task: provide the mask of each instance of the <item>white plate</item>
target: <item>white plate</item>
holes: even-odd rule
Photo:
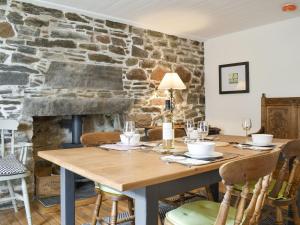
[[[253,143],[254,142],[248,142],[246,143],[253,146],[262,147],[274,147],[277,145],[273,144],[261,145]]]
[[[138,142],[140,143],[134,144],[125,144],[121,142],[115,143],[118,145],[124,146],[137,147],[142,145],[142,143]]]
[[[223,153],[217,152],[212,153],[214,154],[208,155],[195,155],[188,153],[190,152],[185,152],[184,155],[185,155],[192,158],[199,159],[204,159],[215,158],[222,157],[223,155]]]

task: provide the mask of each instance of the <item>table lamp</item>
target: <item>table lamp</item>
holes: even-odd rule
[[[170,96],[171,106],[171,110],[172,112],[174,108],[173,97],[173,91],[175,90],[179,90],[186,89],[186,87],[185,85],[177,73],[166,73],[160,83],[158,87],[158,89],[163,90],[169,90]]]

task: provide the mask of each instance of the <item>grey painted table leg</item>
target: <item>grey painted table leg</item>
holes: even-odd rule
[[[135,196],[135,224],[140,225],[157,225],[158,219],[158,203],[157,194],[155,190],[155,188],[147,187],[146,188],[140,189],[136,191]]]
[[[61,167],[60,172],[61,170],[61,194],[61,225],[75,225],[75,188],[74,177],[74,173]]]

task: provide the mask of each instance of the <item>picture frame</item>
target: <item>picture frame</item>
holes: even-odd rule
[[[249,93],[249,62],[237,62],[239,63],[235,63],[219,65],[219,94],[232,94],[245,93]]]

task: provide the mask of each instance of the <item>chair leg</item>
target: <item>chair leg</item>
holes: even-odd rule
[[[110,225],[115,225],[117,224],[118,208],[118,201],[113,200],[112,205],[111,218]]]
[[[129,198],[128,201],[128,206],[129,216],[134,216],[134,204],[133,199]],[[132,220],[131,225],[135,225],[135,221],[133,221]]]
[[[293,221],[295,225],[299,225],[300,223],[299,213],[297,203],[295,200],[291,205],[291,208],[293,217]]]
[[[10,196],[12,199],[12,204],[15,212],[18,212],[18,210],[17,206],[14,192],[13,187],[13,186],[10,180],[8,180],[7,183],[10,195]]]
[[[22,188],[23,198],[26,214],[28,225],[32,225],[31,214],[30,208],[29,199],[28,193],[27,186],[25,179],[26,178],[22,178]]]
[[[99,193],[98,193],[96,202],[94,211],[91,225],[96,225],[98,217],[99,217],[100,210],[102,202],[102,195]]]
[[[210,186],[205,186],[206,196],[207,194],[207,200],[211,201],[215,200],[213,198],[213,195],[209,187]]]
[[[275,224],[278,225],[283,225],[283,220],[282,209],[281,211],[280,207],[276,207],[276,220]]]

